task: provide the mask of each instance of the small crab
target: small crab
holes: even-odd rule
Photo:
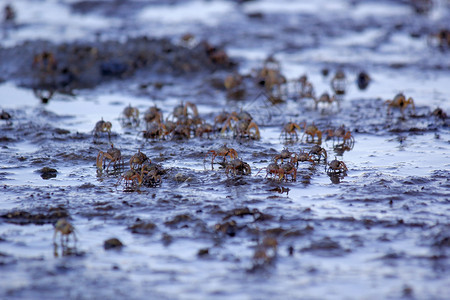
[[[5,5],[3,11],[4,9],[4,17],[3,21],[6,23],[9,23],[14,21],[16,17],[16,14],[14,9],[10,4],[6,4],[8,5]]]
[[[204,134],[206,134],[209,139],[212,132],[213,133],[215,132],[214,127],[213,125],[206,123],[204,123],[202,124],[196,128],[195,135],[197,137],[203,137]]]
[[[290,161],[297,164],[298,167],[298,162],[304,162],[308,161],[314,163],[313,157],[307,152],[303,151],[305,150],[299,150],[301,151],[297,154],[296,155],[295,160]]]
[[[240,138],[250,138],[258,140],[260,139],[260,133],[259,128],[255,122],[243,119],[244,120],[239,120],[235,127],[235,135]]]
[[[327,159],[327,154],[326,150],[318,145],[314,145],[308,153],[310,156],[315,158],[315,161],[320,162],[320,161],[323,156],[325,163]]]
[[[72,235],[74,239],[75,243],[76,242],[76,238],[75,229],[72,224],[68,222],[65,218],[61,218],[55,224],[53,240],[55,242],[57,234],[60,233],[61,237],[61,245],[64,245],[68,243],[70,235]],[[65,236],[65,241],[64,239]]]
[[[345,73],[341,70],[338,70],[335,75],[331,81],[331,86],[336,95],[341,95],[345,94],[346,90],[346,77]]]
[[[211,163],[213,166],[214,160],[217,156],[219,156],[223,157],[223,162],[225,162],[226,158],[226,156],[228,156],[232,159],[234,159],[238,157],[237,151],[232,148],[228,148],[225,144],[218,149],[216,150],[209,150],[205,156],[204,160],[205,162],[206,158],[210,152],[212,154],[212,158]]]
[[[284,178],[286,181],[288,180],[287,175],[291,175],[292,179],[292,181],[296,181],[297,174],[297,170],[295,164],[291,162],[286,162],[282,164],[281,165],[280,167],[283,171],[283,175],[280,179],[280,180]]]
[[[184,116],[186,117],[191,115],[192,116],[196,117],[198,116],[198,112],[197,107],[194,103],[188,102],[184,103],[186,104],[182,104],[182,103],[175,107],[172,113],[173,117],[178,118]]]
[[[230,113],[223,126],[221,132],[225,133],[228,128],[233,129],[235,136],[242,138],[246,137],[255,139],[259,139],[260,137],[259,127],[257,125],[253,120],[252,116],[246,111],[241,111],[240,113],[234,112]]]
[[[143,131],[143,137],[146,139],[158,139],[163,137],[166,133],[166,128],[164,124],[162,123],[154,122],[150,122],[152,123],[147,123],[147,130]]]
[[[120,121],[123,126],[139,126],[139,109],[130,105],[126,107],[125,107],[120,117],[119,118]]]
[[[387,112],[388,116],[390,114],[390,110],[392,107],[396,108],[400,108],[403,117],[404,115],[404,111],[410,104],[414,113],[415,108],[414,101],[410,96],[407,100],[403,93],[400,93],[395,96],[393,100],[388,100],[384,102],[388,105]]]
[[[54,72],[57,68],[57,63],[55,57],[55,55],[51,52],[44,51],[44,52],[34,55],[33,62],[32,66],[42,72],[46,73],[50,73]]]
[[[240,159],[237,158],[232,160],[226,165],[225,172],[227,175],[231,172],[234,176],[239,175],[247,175],[251,174],[251,169],[248,163],[245,162]]]
[[[335,159],[330,162],[327,166],[327,173],[329,174],[342,173],[346,173],[346,171],[348,171],[346,164],[342,161],[340,161],[335,158]]]
[[[283,179],[284,175],[284,169],[279,166],[276,162],[273,162],[268,165],[268,166],[261,169],[260,169],[256,175],[258,175],[262,170],[266,170],[266,174],[265,178],[266,178],[270,175],[273,179],[274,176],[278,176],[280,180]]]
[[[106,151],[108,152],[99,151],[98,155],[97,156],[96,165],[98,170],[101,171],[103,170],[106,163],[105,161],[108,160],[110,161],[107,166],[105,170],[108,170],[112,162],[114,170],[117,166],[121,164],[123,165],[123,161],[120,150],[116,148],[114,148],[114,146],[111,142],[111,148]]]
[[[152,187],[154,187],[161,184],[162,182],[161,175],[165,173],[164,172],[163,168],[159,165],[157,164],[152,163],[148,164],[144,164],[141,170],[142,181],[142,185]]]
[[[280,159],[283,164],[284,160],[288,160],[290,161],[295,160],[297,159],[297,155],[293,152],[291,152],[286,148],[285,148],[280,152],[281,153],[277,155],[272,159],[276,162],[274,163],[278,163],[278,159],[279,161]]]
[[[98,137],[98,135],[104,132],[106,132],[108,133],[108,137],[110,140],[110,135],[112,126],[111,122],[107,121],[104,121],[103,118],[101,120],[97,122],[93,130],[94,137]]]
[[[318,98],[313,98],[315,103],[315,108],[317,111],[319,103],[324,103],[330,105],[332,105],[335,101],[336,103],[336,98],[334,95],[330,97],[330,95],[326,92],[325,92]]]
[[[341,125],[341,126],[334,130],[330,129],[327,130],[327,140],[332,138],[334,143],[335,141],[339,144],[340,139],[342,138],[342,145],[344,145],[348,146],[352,148],[354,144],[354,138],[351,132],[347,130],[346,129],[344,125]]]
[[[130,166],[131,170],[136,170],[142,167],[144,163],[149,162],[151,162],[151,160],[143,153],[138,148],[138,153],[134,154],[130,159]]]
[[[137,188],[141,185],[143,181],[142,176],[139,172],[133,169],[129,169],[129,170],[125,172],[120,176],[118,181],[116,185],[118,185],[123,181],[125,181],[125,189],[133,189]]]
[[[311,82],[308,81],[308,78],[306,74],[300,77],[298,81],[299,87],[298,86],[299,94],[300,98],[310,98],[315,99],[315,91],[313,86]]]
[[[178,124],[171,133],[172,136],[171,137],[172,140],[180,140],[189,139],[191,136],[191,130],[189,126],[184,124]]]
[[[147,126],[152,123],[154,122],[158,123],[162,123],[163,119],[163,114],[161,110],[156,106],[152,106],[145,111],[144,116],[144,121],[146,122]]]
[[[297,130],[300,131],[301,129],[300,125],[294,122],[289,122],[283,126],[282,133],[281,131],[280,137],[282,137],[287,140],[298,140],[298,137]],[[305,124],[302,125],[305,126]]]
[[[306,142],[308,142],[310,137],[311,137],[311,141],[309,142],[314,142],[314,139],[316,135],[318,139],[318,143],[321,143],[322,137],[322,132],[313,124],[307,126],[305,123],[305,131],[302,137],[302,141],[305,135],[307,136],[306,138]]]

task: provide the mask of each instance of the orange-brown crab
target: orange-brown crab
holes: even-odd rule
[[[318,143],[320,144],[322,139],[322,133],[317,127],[314,123],[312,124],[307,126],[306,123],[304,127],[305,131],[302,137],[302,141],[303,139],[303,138],[306,134],[306,142],[310,141],[309,140],[309,138],[311,138],[310,142],[314,142],[314,139],[316,135],[318,139]]]
[[[345,94],[346,90],[346,77],[345,73],[341,70],[338,70],[335,75],[331,81],[331,86],[336,95],[341,95]]]
[[[292,179],[292,181],[296,181],[297,174],[297,170],[295,164],[291,162],[284,162],[280,167],[283,171],[282,178],[281,176],[280,180],[284,178],[287,182],[288,180],[287,176],[290,175],[291,175]]]
[[[191,136],[191,130],[189,126],[184,124],[178,124],[171,133],[171,139],[174,140],[180,140],[189,139]]]
[[[142,181],[142,185],[152,187],[154,187],[161,184],[162,180],[161,175],[164,174],[164,171],[160,165],[152,163],[148,164],[144,164],[142,167],[141,171]]]
[[[299,162],[304,162],[308,161],[314,163],[315,163],[312,156],[307,152],[303,150],[299,150],[301,151],[297,154],[296,155],[296,160],[292,162],[297,164],[298,167],[298,161]]]
[[[335,101],[336,103],[336,98],[334,95],[330,97],[329,93],[325,92],[318,98],[313,98],[315,103],[315,108],[317,111],[319,104],[320,103],[324,103],[329,105],[330,107]]]
[[[289,122],[283,126],[282,133],[281,131],[280,137],[284,138],[286,140],[298,140],[298,135],[297,130],[300,131],[301,129],[300,124],[295,123],[296,122]],[[305,123],[302,123],[301,125],[305,126]]]
[[[153,122],[147,124],[147,130],[143,131],[143,137],[146,139],[158,139],[163,137],[166,133],[166,128],[164,124],[163,123]]]
[[[111,122],[107,121],[104,121],[103,118],[101,120],[97,122],[93,130],[94,137],[98,137],[98,135],[104,132],[106,132],[108,135],[109,140],[110,138],[111,130],[112,126]]]
[[[340,161],[335,158],[335,159],[330,162],[327,166],[327,172],[328,174],[345,173],[349,170],[348,169],[346,165],[343,161]]]
[[[298,86],[298,91],[300,98],[310,98],[315,99],[315,91],[313,86],[311,82],[308,81],[308,78],[306,74],[304,75],[302,75],[298,80],[299,88]]]
[[[390,114],[390,110],[392,107],[401,109],[402,116],[404,116],[404,111],[410,104],[414,113],[415,109],[414,101],[410,96],[407,100],[403,93],[400,93],[395,96],[393,100],[388,100],[384,102],[388,105],[387,112],[388,116]]]
[[[320,162],[320,161],[323,156],[325,163],[327,159],[327,154],[326,150],[318,145],[314,145],[309,152],[310,157],[316,158],[313,160]]]
[[[120,177],[117,183],[118,186],[122,181],[125,181],[125,189],[129,189],[130,188],[132,189],[137,188],[141,185],[143,181],[142,176],[137,170],[133,169],[129,169],[129,170],[123,173]]]
[[[64,245],[68,243],[70,235],[72,235],[75,243],[77,239],[76,237],[75,230],[74,226],[70,223],[64,218],[61,218],[56,222],[54,230],[54,233],[53,240],[55,244],[56,237],[58,233],[61,235],[61,245]]]
[[[236,158],[227,163],[225,170],[225,172],[228,178],[230,171],[234,176],[239,175],[250,175],[251,173],[251,169],[248,163],[245,162],[240,159]]]
[[[144,121],[145,121],[147,125],[152,123],[154,122],[158,123],[162,123],[163,119],[163,114],[161,110],[156,106],[152,106],[147,109],[144,114]]]
[[[111,142],[111,148],[106,151],[108,152],[99,151],[98,155],[97,156],[96,165],[98,170],[101,171],[103,170],[106,163],[106,160],[110,160],[105,170],[107,171],[112,163],[113,164],[113,168],[116,169],[118,165],[124,165],[120,150],[116,148],[114,148],[114,146]]]
[[[295,161],[297,160],[297,154],[293,152],[291,152],[286,148],[285,148],[280,152],[281,153],[277,155],[272,159],[276,162],[274,163],[278,163],[278,159],[279,161],[280,159],[283,164],[284,160]]]
[[[342,144],[345,145],[349,146],[351,149],[353,146],[355,141],[353,136],[351,132],[347,130],[346,129],[344,125],[341,125],[341,126],[334,130],[332,129],[328,129],[327,131],[327,135],[326,140],[330,139],[332,138],[334,143],[335,141],[339,144],[340,139],[342,138]]]
[[[237,151],[232,148],[228,148],[225,144],[218,149],[216,150],[211,150],[206,153],[204,160],[205,161],[207,156],[211,153],[212,154],[212,158],[211,163],[212,165],[214,163],[214,159],[218,156],[224,157],[223,158],[223,162],[225,162],[226,158],[226,156],[228,156],[232,159],[234,159],[238,157]]]
[[[270,162],[268,166],[261,169],[260,169],[256,175],[258,175],[262,170],[266,170],[266,174],[265,178],[266,178],[270,175],[272,179],[274,176],[278,176],[280,180],[283,178],[284,174],[284,169],[279,166],[276,162]]]
[[[215,132],[214,127],[213,125],[206,123],[204,123],[202,124],[196,128],[195,132],[195,136],[198,137],[203,137],[205,133],[209,139],[212,132],[213,133]]]
[[[150,163],[151,161],[147,156],[138,149],[138,153],[134,154],[130,159],[130,166],[131,170],[137,170],[142,167],[144,163],[148,162]]]
[[[234,112],[230,113],[222,128],[221,133],[225,133],[228,128],[231,128],[234,132],[235,136],[240,137],[247,137],[255,139],[259,139],[260,137],[259,127],[257,125],[253,120],[252,116],[246,111],[241,111],[240,113]],[[236,124],[232,127],[232,120]]]
[[[134,107],[131,106],[131,104],[124,108],[124,109],[119,119],[123,127],[124,126],[139,126],[139,115],[140,113],[138,108]]]
[[[177,118],[177,119],[181,117],[186,117],[190,116],[197,117],[198,115],[198,111],[197,107],[194,103],[188,102],[187,102],[184,104],[182,103],[175,107],[172,113],[173,117]]]
[[[46,73],[50,73],[54,72],[57,68],[57,63],[54,55],[52,52],[44,51],[44,52],[34,55],[33,62],[32,66],[35,68],[38,68],[38,70]]]

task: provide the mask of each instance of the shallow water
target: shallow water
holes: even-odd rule
[[[430,115],[438,107],[449,113],[450,53],[428,42],[437,29],[449,28],[449,2],[437,0],[429,14],[416,14],[408,2],[319,1],[308,3],[300,1],[250,1],[239,5],[236,1],[158,1],[86,2],[72,1],[14,1],[17,12],[16,24],[6,27],[1,52],[12,60],[1,60],[0,108],[11,114],[11,120],[0,120],[0,299],[117,297],[171,299],[260,299],[264,298],[303,299],[343,298],[348,299],[444,299],[449,292],[450,135],[448,119]],[[204,39],[224,47],[228,55],[238,63],[237,69],[203,67],[179,74],[176,68],[143,68],[125,76],[97,77],[94,87],[58,90],[45,105],[31,91],[38,81],[29,71],[35,49],[57,49],[37,39],[70,43],[81,40],[101,46],[112,40],[133,42],[125,38],[143,35],[153,38],[167,37],[177,53],[178,46],[191,47],[196,59],[195,44]],[[261,67],[264,59],[271,54],[280,62],[282,72],[290,81],[306,73],[318,93],[331,92],[330,81],[339,68],[346,72],[348,89],[340,105],[321,105],[315,111],[312,99],[295,99],[290,92],[285,103],[274,105],[258,94],[258,87],[250,86],[244,100],[228,100],[224,88],[215,88],[214,80],[221,80],[234,70],[244,74]],[[261,140],[233,139],[230,135],[184,140],[144,140],[142,114],[149,106],[158,105],[166,118],[179,103],[188,101],[197,104],[200,116],[211,123],[222,110],[234,111],[247,110],[261,129]],[[296,182],[266,178],[265,166],[285,147],[296,152],[313,147],[303,139],[287,144],[280,136],[282,125],[289,121],[313,123],[323,130],[344,124],[356,138],[353,149],[341,153],[333,151],[333,142],[322,140],[330,161],[336,157],[349,167],[346,176],[328,176],[323,163],[300,162]],[[98,152],[109,149],[108,136],[93,137],[92,129],[101,118],[112,122],[112,143],[121,150],[126,162],[138,149],[165,168],[161,186],[126,190],[116,174],[97,174],[95,162]],[[223,167],[203,162],[208,151],[227,143],[253,169],[250,176],[227,176]],[[384,102],[400,92],[415,99],[416,111],[402,116],[397,109],[388,117]],[[54,248],[54,224],[63,215],[75,226],[77,240],[62,247],[58,236]],[[141,110],[141,125],[137,128],[121,127],[120,115],[128,104]],[[359,90],[354,80],[362,69],[373,78],[367,90]],[[125,245],[121,250],[104,250],[103,242],[115,236]],[[264,242],[274,238],[278,247],[265,249],[266,259],[258,258]],[[45,167],[56,168],[56,177],[43,179],[39,170]],[[179,36],[188,32],[196,36],[191,45],[183,45]],[[65,18],[46,17],[42,12],[54,12]],[[326,67],[330,74],[325,77],[321,73]]]

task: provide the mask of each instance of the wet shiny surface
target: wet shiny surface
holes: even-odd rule
[[[19,1],[13,4],[18,13],[15,27],[6,29],[1,51],[13,60],[1,62],[0,107],[12,115],[12,120],[0,120],[0,298],[17,299],[41,297],[97,298],[220,299],[300,298],[321,299],[333,296],[348,299],[444,299],[448,293],[449,261],[450,134],[448,120],[430,115],[438,106],[449,114],[450,51],[437,48],[428,38],[438,30],[449,27],[449,2],[437,0],[429,14],[416,14],[408,2],[320,1],[311,3],[284,1],[250,1],[240,5],[233,1],[175,1],[170,5],[162,1],[124,1],[113,5],[100,2],[58,1]],[[29,88],[37,82],[32,74],[16,67],[15,60],[30,68],[35,50],[47,47],[39,38],[59,43],[82,39],[101,48],[112,40],[126,41],[125,36],[167,37],[172,45],[181,45],[180,36],[188,32],[195,35],[194,44],[204,39],[221,46],[238,64],[237,70],[243,75],[261,67],[264,59],[271,54],[280,62],[282,72],[290,81],[306,73],[318,95],[331,91],[330,82],[337,69],[346,72],[348,90],[339,106],[322,104],[315,110],[313,100],[287,97],[285,103],[272,105],[250,85],[245,100],[227,100],[226,92],[213,84],[233,71],[200,65],[197,71],[178,74],[167,66],[155,73],[153,65],[121,78],[98,77],[95,87],[70,90],[71,94],[58,92],[44,105]],[[252,114],[261,131],[261,140],[234,139],[228,135],[177,141],[142,139],[143,121],[139,128],[123,128],[118,117],[129,103],[142,112],[156,104],[167,117],[179,103],[188,101],[197,104],[200,116],[211,123],[222,110],[237,111],[244,109]],[[324,164],[300,163],[295,183],[266,178],[264,168],[285,147],[295,152],[313,147],[303,140],[286,143],[279,135],[288,121],[314,123],[322,130],[345,125],[355,137],[354,148],[343,153],[333,151],[333,141],[322,141],[330,159],[343,160],[348,168],[347,176],[328,176]],[[93,139],[92,129],[101,118],[112,122],[112,143],[121,150],[126,163],[139,149],[166,169],[160,188],[140,187],[138,191],[127,192],[114,174],[97,175],[95,162],[98,152],[110,148],[106,135]],[[250,176],[227,176],[223,167],[204,162],[206,153],[227,143],[253,169]],[[54,223],[66,213],[76,230],[77,242],[64,249],[53,246]],[[401,92],[414,99],[416,111],[403,117],[398,109],[387,117],[384,101]],[[366,90],[359,90],[354,80],[362,69],[373,78]],[[115,236],[125,245],[121,250],[104,250],[104,241]],[[57,169],[56,177],[44,180],[39,172],[44,166]],[[277,249],[268,248],[263,259],[259,251],[271,237],[277,239]],[[41,11],[67,16],[63,18],[46,17]],[[321,71],[326,68],[330,74],[325,78]],[[159,90],[152,84],[164,82]],[[194,47],[190,55],[199,57]]]

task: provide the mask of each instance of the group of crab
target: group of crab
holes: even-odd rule
[[[190,102],[186,102],[176,106],[166,119],[164,119],[162,110],[156,106],[152,106],[145,111],[143,118],[145,125],[145,130],[141,131],[144,139],[163,139],[178,140],[189,139],[193,137],[206,138],[219,134],[226,135],[231,133],[234,138],[240,138],[259,139],[260,135],[259,128],[250,114],[246,111],[234,112],[228,112],[224,111],[218,114],[214,119],[214,124],[209,123],[199,116],[198,110],[196,105]],[[138,108],[129,105],[123,111],[119,119],[123,127],[138,127],[140,123],[140,113]],[[109,122],[99,121],[94,129],[94,135],[103,132],[110,132],[111,127]]]
[[[99,151],[96,162],[97,170],[100,174],[104,171],[110,174],[120,174],[117,185],[124,182],[125,190],[130,191],[136,190],[141,186],[154,187],[159,186],[162,182],[161,176],[165,173],[164,169],[158,164],[152,163],[150,158],[139,150],[137,153],[132,156],[129,161],[129,169],[125,171],[125,164],[120,150],[111,144],[111,148],[106,151]],[[110,168],[112,164],[112,171]]]
[[[273,178],[277,176],[279,181],[283,180],[288,181],[288,175],[290,175],[292,181],[296,181],[299,163],[308,162],[314,165],[319,164],[322,162],[325,166],[326,171],[328,175],[345,175],[348,170],[346,164],[342,161],[335,159],[328,163],[327,162],[328,155],[325,149],[318,145],[314,145],[307,151],[301,149],[298,153],[292,152],[285,148],[278,154],[274,156],[272,162],[266,167],[261,169],[258,173],[266,169],[266,178],[269,176]]]

